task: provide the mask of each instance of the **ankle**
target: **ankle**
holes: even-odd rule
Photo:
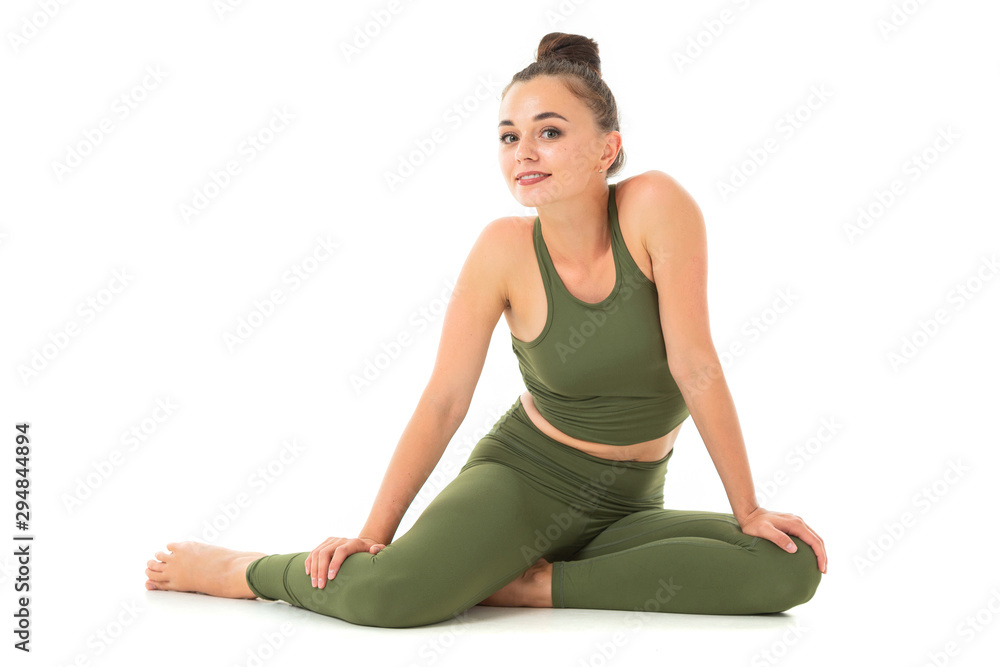
[[[537,607],[551,608],[552,604],[551,585],[553,564],[545,561],[543,566],[536,571],[532,573],[531,584],[528,588],[528,598],[526,606]]]
[[[261,556],[251,555],[245,556],[238,556],[233,559],[230,564],[228,577],[230,586],[235,587],[234,596],[252,599],[256,598],[256,595],[249,587],[246,580],[246,572],[252,562],[253,562]]]

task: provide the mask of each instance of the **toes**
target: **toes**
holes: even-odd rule
[[[161,551],[157,551],[155,555],[156,559],[163,562],[168,562],[172,555],[173,554],[167,554]]]
[[[164,582],[168,581],[168,576],[163,572],[158,571],[147,568],[145,571],[145,573],[149,580],[153,582]]]
[[[154,582],[149,580],[148,579],[145,583],[145,588],[148,590],[158,590],[158,588]]]
[[[155,560],[148,560],[147,565],[148,569],[159,572],[164,572],[166,567],[166,563]],[[159,557],[159,554],[156,555]]]

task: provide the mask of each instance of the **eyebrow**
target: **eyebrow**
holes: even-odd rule
[[[544,112],[535,116],[533,120],[536,122],[549,118],[558,118],[568,122],[566,118],[555,112]],[[497,127],[506,126],[514,126],[513,122],[509,120],[501,120]]]

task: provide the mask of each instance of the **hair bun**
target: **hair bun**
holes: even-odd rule
[[[542,37],[537,50],[536,61],[540,62],[549,59],[561,58],[581,63],[601,76],[601,65],[597,43],[593,39],[580,35],[552,32]]]

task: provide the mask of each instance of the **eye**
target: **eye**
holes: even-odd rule
[[[554,138],[561,135],[561,131],[555,128],[550,127],[542,130],[543,135],[549,132],[553,133],[555,134],[549,138]],[[512,133],[505,133],[499,137],[499,141],[503,144],[507,144],[512,143],[507,141],[506,142],[506,138],[516,136]]]

